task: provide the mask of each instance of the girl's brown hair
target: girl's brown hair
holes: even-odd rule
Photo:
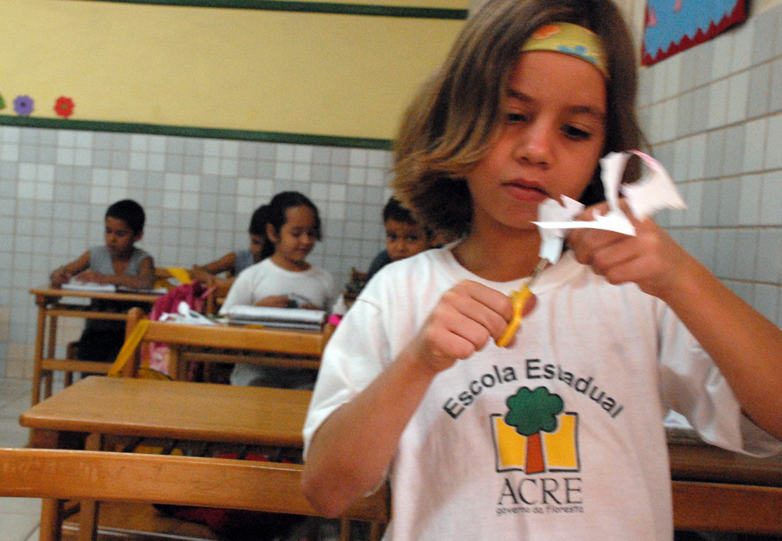
[[[414,211],[420,221],[433,229],[445,230],[459,236],[469,233],[473,212],[472,200],[464,176],[488,152],[501,118],[501,102],[522,46],[538,27],[555,22],[568,22],[588,28],[600,36],[605,52],[610,77],[607,81],[607,117],[605,153],[639,148],[643,138],[636,118],[635,101],[637,82],[636,61],[631,36],[618,8],[609,0],[490,0],[468,23],[454,45],[444,65],[422,88],[405,115],[394,150],[395,165],[393,186],[399,198]],[[587,205],[603,200],[599,168],[580,200]]]

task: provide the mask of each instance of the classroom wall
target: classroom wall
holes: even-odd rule
[[[0,0],[0,74],[0,91],[6,106],[0,109],[0,124],[16,116],[12,102],[16,96],[30,96],[34,101],[33,119],[106,122],[389,140],[395,136],[396,121],[418,85],[438,65],[463,24],[462,20],[419,17],[421,9],[444,13],[467,9],[466,0],[371,0],[362,4],[413,10],[412,16],[377,16],[352,14],[347,0],[336,3],[348,13],[288,12],[281,1],[279,10],[211,8],[117,2],[60,0]],[[52,108],[60,95],[73,99],[75,108],[68,120],[59,119]]]
[[[659,219],[680,243],[704,263],[737,294],[777,324],[782,324],[782,2],[755,2],[749,20],[737,28],[642,71],[639,101],[644,127],[655,154],[671,173],[689,207],[686,211],[668,211]],[[635,10],[642,17],[643,9]],[[642,23],[636,20],[639,32]]]

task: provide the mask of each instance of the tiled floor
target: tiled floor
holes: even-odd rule
[[[18,425],[18,415],[30,408],[31,394],[31,382],[26,380],[8,379],[0,378],[0,447],[23,447],[27,444],[28,430]],[[40,520],[41,499],[17,498],[0,498],[0,541],[39,541],[38,529]]]

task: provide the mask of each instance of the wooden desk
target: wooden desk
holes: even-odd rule
[[[32,439],[35,448],[73,448],[99,450],[107,437],[161,438],[196,442],[231,443],[294,448],[299,449],[303,446],[302,429],[311,397],[311,391],[304,391],[122,378],[88,377],[40,403],[21,415],[19,424],[35,430]],[[55,541],[59,539],[63,514],[63,501],[43,500],[40,541]],[[83,501],[80,517],[80,540],[94,539],[97,519],[97,503]],[[381,500],[388,497],[381,493],[376,496]]]
[[[196,383],[93,376],[80,381],[33,407],[20,416],[20,425],[34,430],[33,445],[39,448],[61,448],[69,443],[62,438],[72,433],[130,436],[301,448],[303,444],[301,432],[312,392]]]
[[[41,379],[45,380],[43,399],[52,395],[53,371],[78,372],[107,373],[111,363],[101,363],[55,358],[57,334],[57,318],[62,317],[75,317],[87,319],[126,320],[128,314],[96,311],[91,309],[89,305],[70,304],[61,302],[62,298],[135,302],[152,304],[160,296],[156,294],[117,293],[66,290],[47,287],[29,290],[34,295],[38,311],[32,394],[32,406],[36,405],[41,399]],[[69,384],[68,377],[65,384]]]
[[[679,530],[748,533],[771,535],[782,535],[782,453],[763,459],[754,458],[706,445],[691,445],[669,444],[671,467],[675,527]]]
[[[295,330],[265,327],[218,325],[193,325],[168,322],[150,321],[141,343],[157,342],[169,345],[169,375],[176,380],[186,380],[188,361],[206,363],[217,362],[257,364],[285,368],[304,368],[319,369],[321,354],[330,335],[323,331]]]

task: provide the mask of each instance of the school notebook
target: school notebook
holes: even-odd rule
[[[131,288],[122,286],[116,286],[112,284],[101,284],[93,282],[84,282],[73,281],[61,285],[62,289],[66,290],[81,291],[104,292],[134,293],[147,294],[163,294],[167,292],[166,288],[146,289]]]
[[[295,308],[285,308],[250,306],[241,305],[232,307],[227,314],[230,323],[262,325],[272,327],[319,330],[324,323],[327,315],[326,311]]]

